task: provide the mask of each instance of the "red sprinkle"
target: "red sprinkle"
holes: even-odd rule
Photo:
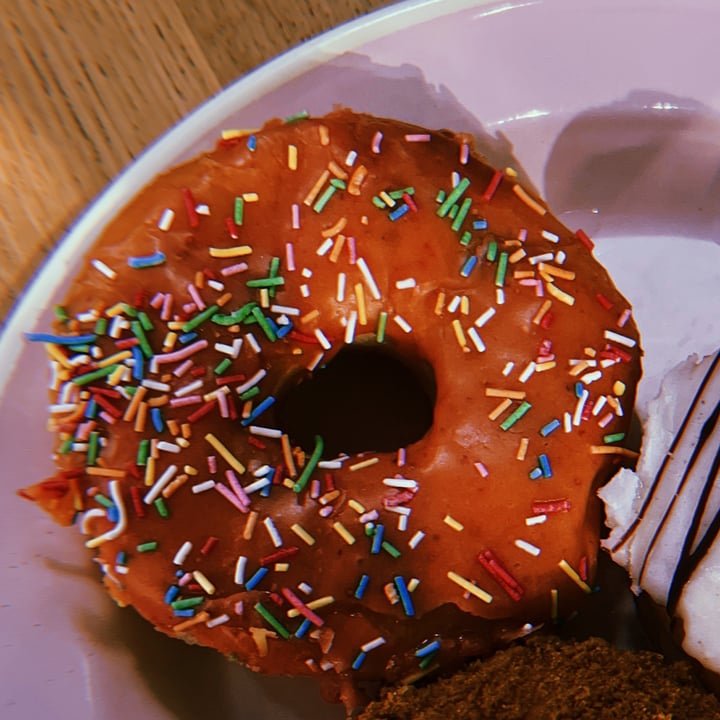
[[[120,350],[128,349],[134,346],[139,345],[139,340],[135,337],[130,337],[115,341],[115,346]]]
[[[402,196],[403,201],[406,203],[412,212],[417,212],[418,208],[412,196],[405,192]]]
[[[489,202],[493,197],[503,178],[503,172],[500,170],[496,170],[491,179],[486,189],[480,199],[484,202]]]
[[[327,472],[324,477],[325,483],[325,492],[329,492],[335,490],[335,484],[334,479],[331,473]]]
[[[187,422],[191,423],[195,422],[206,415],[213,410],[216,404],[214,400],[211,400],[201,406],[188,416],[186,420]]]
[[[554,315],[551,311],[547,311],[543,316],[540,322],[540,327],[544,329],[548,329],[552,324],[554,320]]]
[[[404,490],[391,495],[383,497],[383,504],[386,508],[391,507],[395,507],[411,501],[414,497],[414,493],[410,490]]]
[[[251,434],[248,438],[248,443],[261,450],[265,450],[267,445],[260,440],[256,437]]]
[[[208,555],[218,543],[218,538],[214,536],[209,536],[201,548],[199,552],[203,555]]]
[[[115,418],[120,418],[123,414],[123,412],[110,403],[103,394],[97,393],[93,393],[93,396],[98,405],[102,407],[108,414]]]
[[[319,345],[318,339],[313,335],[311,336],[295,330],[292,330],[289,334],[290,338],[299,342],[310,344]]]
[[[183,188],[181,192],[189,224],[191,228],[197,228],[199,225],[199,217],[195,209],[196,205],[195,201],[191,192],[188,188]]]
[[[536,501],[532,503],[532,510],[533,514],[550,514],[570,511],[571,507],[571,502],[565,498],[560,499],[543,501]]]
[[[581,229],[576,230],[576,236],[588,249],[592,250],[595,245],[591,238]]]
[[[119,391],[109,388],[105,388],[99,387],[92,385],[88,385],[86,389],[92,393],[96,395],[103,395],[115,399],[120,399],[123,397]]]
[[[514,577],[502,566],[498,560],[490,550],[485,550],[478,555],[478,559],[481,564],[511,598],[516,601],[520,600],[524,592],[524,590]]]
[[[611,309],[613,307],[613,303],[602,294],[597,292],[596,298],[601,305],[607,310]]]
[[[203,268],[202,272],[204,276],[210,280],[218,280],[218,278],[215,272],[211,269],[206,267],[207,268]]]
[[[247,379],[245,374],[237,374],[233,375],[218,377],[216,379],[216,385],[230,385],[236,383],[243,383]]]
[[[237,420],[238,414],[236,405],[234,397],[228,394],[227,399],[229,416],[231,420]]]
[[[239,239],[238,228],[234,221],[232,217],[225,217],[225,223],[226,227],[231,239],[235,240]]]
[[[578,568],[578,573],[583,581],[587,582],[589,575],[588,559],[587,556],[582,556],[579,563]]]
[[[145,516],[145,512],[142,501],[140,490],[137,486],[130,486],[130,492],[132,503],[135,513],[138,518],[142,518]]]
[[[206,370],[204,366],[194,366],[190,371],[191,376],[195,377],[199,377],[205,375]]]
[[[269,593],[271,600],[281,607],[285,604],[284,600],[281,595],[274,591],[273,591]]]
[[[280,464],[276,466],[275,471],[273,475],[272,482],[273,485],[281,485],[284,472],[284,465]]]
[[[299,552],[299,547],[295,546],[291,546],[284,548],[282,548],[270,554],[260,558],[259,562],[261,566],[265,566],[282,561],[295,555]]]
[[[283,595],[293,607],[297,609],[303,616],[319,627],[324,624],[324,620],[310,609],[290,588],[284,587],[281,591]]]

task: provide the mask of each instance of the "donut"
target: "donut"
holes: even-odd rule
[[[494,648],[569,613],[592,591],[602,516],[596,490],[619,464],[634,459],[626,441],[642,354],[630,307],[597,261],[586,233],[569,231],[510,170],[495,170],[476,155],[470,137],[337,109],[320,119],[304,115],[269,122],[257,132],[228,131],[213,150],[155,179],[108,224],[67,293],[52,332],[27,335],[47,348],[51,370],[50,428],[55,434],[56,475],[21,491],[64,523],[77,523],[115,601],[133,607],[163,633],[214,648],[262,673],[316,676],[329,697],[357,706],[361,683],[412,678]]]

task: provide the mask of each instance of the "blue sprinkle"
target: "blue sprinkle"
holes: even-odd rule
[[[578,399],[582,397],[584,389],[583,383],[579,381],[575,383],[575,395]]]
[[[160,265],[166,262],[166,255],[160,251],[158,251],[148,256],[132,256],[128,258],[127,263],[131,268],[138,269],[146,268]]]
[[[361,650],[356,657],[352,664],[352,669],[357,670],[361,667],[365,660],[367,653]]]
[[[96,400],[94,397],[91,397],[86,408],[85,413],[85,419],[93,419],[96,417],[98,408]]]
[[[187,344],[192,341],[198,338],[198,333],[194,332],[189,332],[183,334],[178,337],[179,342],[182,344]]]
[[[251,151],[255,151],[255,150],[257,146],[257,140],[256,135],[252,134],[248,136],[247,143],[246,142],[247,148]]]
[[[261,581],[269,571],[267,567],[260,567],[247,581],[245,584],[246,590],[251,590],[255,588]]]
[[[478,257],[474,255],[467,258],[462,267],[460,273],[465,278],[469,277],[472,272],[476,266],[478,262]]]
[[[164,424],[160,408],[159,407],[151,408],[151,420],[156,432],[161,433],[164,429]]]
[[[97,337],[95,334],[84,335],[80,336],[58,336],[47,333],[26,333],[25,338],[32,342],[39,342],[70,346],[88,343],[94,343]]]
[[[295,633],[295,637],[301,638],[305,635],[312,625],[311,621],[305,617],[302,622],[298,628]]]
[[[402,576],[395,576],[394,582],[406,615],[412,617],[415,613],[411,597],[404,579]]]
[[[277,338],[281,339],[288,335],[294,328],[293,324],[291,322],[284,325],[278,326],[277,333],[276,331]]]
[[[391,221],[395,221],[407,213],[411,209],[405,202],[403,204],[399,206],[391,212],[390,212],[388,216]]]
[[[134,380],[141,381],[144,379],[144,356],[139,345],[136,345],[131,348],[134,364],[132,371],[132,376]]]
[[[175,585],[171,585],[167,590],[164,597],[164,602],[169,605],[176,600],[179,596],[181,592],[179,586]]]
[[[119,551],[116,556],[116,564],[121,565],[126,565],[127,561],[127,553],[124,551]]]
[[[371,550],[371,554],[379,554],[382,548],[383,537],[384,533],[384,524],[377,524],[373,536]]]
[[[437,639],[431,642],[426,644],[417,650],[415,652],[415,656],[422,658],[427,656],[440,649],[440,643]]]
[[[473,229],[476,230],[482,230],[487,229],[488,225],[488,221],[484,219],[477,219],[473,221]]]
[[[554,419],[543,427],[540,431],[540,433],[543,437],[547,437],[549,435],[561,426],[561,422],[557,419]]]
[[[367,588],[370,578],[368,574],[363,574],[360,579],[356,588],[354,595],[356,599],[362,599]]]
[[[107,509],[106,515],[108,520],[113,523],[117,523],[119,520],[119,512],[117,507],[114,505]]]
[[[275,396],[268,396],[255,407],[249,416],[241,421],[241,425],[244,427],[251,425],[261,414],[275,403]]]
[[[188,609],[181,609],[173,611],[175,617],[181,617],[190,618],[195,616],[196,612],[194,608],[190,608]]]
[[[178,569],[175,574],[176,576],[176,577],[180,578],[184,576],[185,572],[181,569]]]
[[[538,458],[539,463],[542,474],[544,478],[549,478],[553,475],[548,456],[545,454],[541,454]]]
[[[541,468],[537,467],[536,466],[529,474],[529,476],[531,480],[535,480],[539,479],[542,475],[543,474]]]

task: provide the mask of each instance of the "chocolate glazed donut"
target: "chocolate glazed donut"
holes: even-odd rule
[[[358,683],[404,679],[485,652],[553,617],[567,614],[592,587],[601,517],[595,490],[630,451],[623,447],[640,370],[638,336],[628,305],[594,257],[588,236],[570,232],[516,181],[513,171],[495,171],[473,154],[470,139],[342,110],[323,117],[272,121],[256,133],[228,133],[215,150],[157,178],[121,212],[100,237],[66,299],[54,334],[29,336],[46,343],[52,366],[50,426],[56,433],[57,476],[22,491],[67,524],[75,517],[103,570],[105,584],[118,603],[133,606],[161,632],[218,649],[260,672],[316,676],[329,697],[356,706]]]

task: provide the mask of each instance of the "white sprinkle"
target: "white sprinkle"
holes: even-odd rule
[[[185,541],[178,550],[175,555],[173,559],[173,564],[180,566],[184,563],[193,548],[193,544],[189,541]]]
[[[462,142],[460,149],[460,153],[459,160],[462,165],[467,165],[469,158],[469,146],[467,142]]]
[[[108,266],[102,261],[97,259],[92,259],[91,263],[93,267],[106,277],[113,280],[117,277],[117,273]]]
[[[446,310],[450,313],[453,313],[457,311],[461,303],[461,296],[456,295],[452,299],[448,305]]]
[[[496,304],[499,305],[504,305],[505,301],[505,292],[503,288],[496,288]]]
[[[412,332],[412,327],[401,315],[395,314],[397,315],[393,315],[393,319],[396,324],[406,333]]]
[[[408,546],[412,549],[415,549],[423,539],[425,536],[425,532],[418,530],[412,537],[408,542]]]
[[[345,161],[345,165],[349,167],[353,166],[357,158],[358,154],[355,150],[348,151]]]
[[[605,339],[613,341],[630,348],[634,347],[637,341],[632,338],[623,335],[610,330],[605,330],[604,335]]]
[[[271,312],[279,314],[284,314],[290,316],[299,316],[301,313],[300,309],[296,307],[287,306],[283,305],[273,304],[270,308]]]
[[[218,626],[228,622],[230,619],[229,615],[225,614],[222,614],[206,622],[206,627],[211,629]]]
[[[598,397],[598,398],[594,404],[592,410],[592,416],[598,416],[600,412],[607,402],[606,396],[602,395]]]
[[[405,478],[384,478],[382,482],[386,486],[398,488],[406,488],[416,490],[418,486],[418,484],[416,480],[409,479]]]
[[[478,461],[474,463],[474,466],[480,475],[485,478],[488,477],[489,473],[486,467],[482,462]]]
[[[60,404],[50,405],[49,409],[51,414],[57,414],[71,412],[77,408],[77,403],[64,403]]]
[[[157,450],[165,452],[169,452],[175,454],[180,453],[181,449],[179,445],[165,441],[158,441],[156,445]]]
[[[370,271],[364,258],[361,257],[357,259],[356,263],[359,268],[374,299],[379,300],[381,299],[381,293],[371,272]]]
[[[475,320],[475,326],[480,328],[484,326],[490,318],[491,318],[497,313],[494,307],[490,307]]]
[[[268,477],[262,477],[244,487],[243,490],[247,496],[260,490],[261,490],[271,484],[271,479]]]
[[[404,532],[407,530],[409,522],[409,515],[401,514],[398,519],[398,531]]]
[[[337,285],[336,300],[341,303],[345,300],[346,285],[347,277],[345,272],[338,273]]]
[[[292,229],[296,229],[296,230],[300,228],[300,209],[298,204],[292,204],[291,211],[291,225]]]
[[[171,388],[169,384],[160,382],[150,379],[144,379],[141,383],[142,386],[146,388],[151,390],[155,390],[161,392],[169,392]]]
[[[471,326],[467,331],[467,333],[473,343],[475,347],[478,352],[484,352],[486,349],[486,347],[476,328]]]
[[[542,262],[548,262],[554,259],[554,253],[544,253],[542,254],[528,257],[528,260],[531,265],[535,265]]]
[[[283,545],[283,541],[278,530],[273,521],[271,517],[266,517],[263,522],[273,543],[275,547],[280,547]]]
[[[322,348],[327,351],[332,347],[332,344],[320,328],[317,328],[314,332],[314,334]]]
[[[224,283],[222,283],[216,280],[208,279],[207,282],[208,287],[209,287],[217,292],[221,292],[224,291],[225,287]]]
[[[381,646],[386,643],[385,637],[380,636],[360,646],[361,651],[368,652]]]
[[[199,215],[208,216],[211,214],[209,206],[204,203],[196,205],[195,210]]]
[[[392,512],[399,515],[408,516],[410,515],[412,511],[411,508],[404,506],[389,506],[385,508],[387,512]]]
[[[344,340],[346,344],[350,344],[354,342],[356,328],[357,324],[358,314],[356,310],[352,310],[346,327]]]
[[[313,372],[318,366],[322,361],[324,357],[324,352],[318,351],[305,368],[310,372]]]
[[[579,378],[586,386],[602,378],[603,374],[601,370],[597,370],[592,372],[586,373]]]
[[[327,254],[334,244],[334,240],[331,238],[326,238],[316,251],[316,254],[321,257]]]
[[[583,411],[587,400],[590,394],[587,389],[583,389],[580,397],[577,402],[575,410],[573,416],[573,425],[577,427],[581,423]]]
[[[163,231],[168,231],[171,227],[173,223],[175,216],[175,212],[170,208],[166,208],[161,215],[157,224],[158,228]]]
[[[379,154],[381,150],[381,144],[383,137],[383,132],[377,131],[372,138],[371,147],[372,153]]]
[[[210,479],[208,480],[191,486],[191,490],[193,494],[198,494],[205,491],[213,489],[216,484],[214,480]]]
[[[559,236],[556,234],[546,230],[542,230],[541,236],[545,239],[551,242],[555,243],[559,242]]]
[[[323,469],[341,469],[343,466],[343,460],[325,460],[318,462],[317,467]]]
[[[301,294],[304,298],[308,298],[310,295],[310,289],[308,285],[307,284],[304,284],[300,285],[300,290]]]
[[[536,557],[541,553],[541,549],[534,545],[528,542],[521,539],[516,539],[514,543],[515,546],[533,556]]]
[[[527,517],[525,521],[526,526],[533,526],[545,523],[547,520],[547,514],[534,515],[536,516]]]
[[[155,501],[162,491],[170,482],[176,474],[178,469],[176,465],[170,465],[161,475],[150,489],[143,499],[143,503],[150,505]]]
[[[297,586],[300,591],[307,595],[309,595],[313,592],[313,588],[306,582],[300,582]]]
[[[449,515],[446,515],[443,520],[443,522],[453,529],[459,532],[464,529],[464,525]]]
[[[243,585],[245,581],[245,572],[247,564],[247,556],[240,555],[236,562],[234,576],[234,580],[235,584],[239,585]]]
[[[395,285],[398,290],[415,288],[417,284],[416,280],[413,278],[407,278],[400,280],[396,281]]]
[[[264,464],[259,467],[252,473],[254,477],[263,477],[267,475],[272,469],[270,465]]]
[[[565,263],[566,257],[566,253],[561,250],[556,253],[555,258],[556,263],[561,265]]]
[[[535,371],[536,367],[536,363],[531,360],[521,373],[518,378],[519,382],[524,383],[530,378]]]
[[[282,430],[278,429],[265,427],[261,426],[252,425],[249,427],[249,431],[251,434],[263,437],[272,438],[278,439],[282,437]]]
[[[572,430],[572,414],[566,410],[563,415],[563,427],[565,433],[570,433]]]
[[[245,338],[248,343],[255,353],[258,354],[261,352],[261,348],[258,342],[252,333],[250,332],[245,334]]]
[[[264,369],[260,369],[250,378],[242,384],[236,387],[235,390],[238,394],[242,394],[256,385],[267,375],[267,371]]]
[[[510,375],[514,368],[514,362],[510,361],[508,362],[507,362],[502,372],[502,373],[506,378]]]
[[[459,173],[457,171],[453,171],[451,174],[451,186],[454,188],[458,186],[460,182],[461,178]]]

